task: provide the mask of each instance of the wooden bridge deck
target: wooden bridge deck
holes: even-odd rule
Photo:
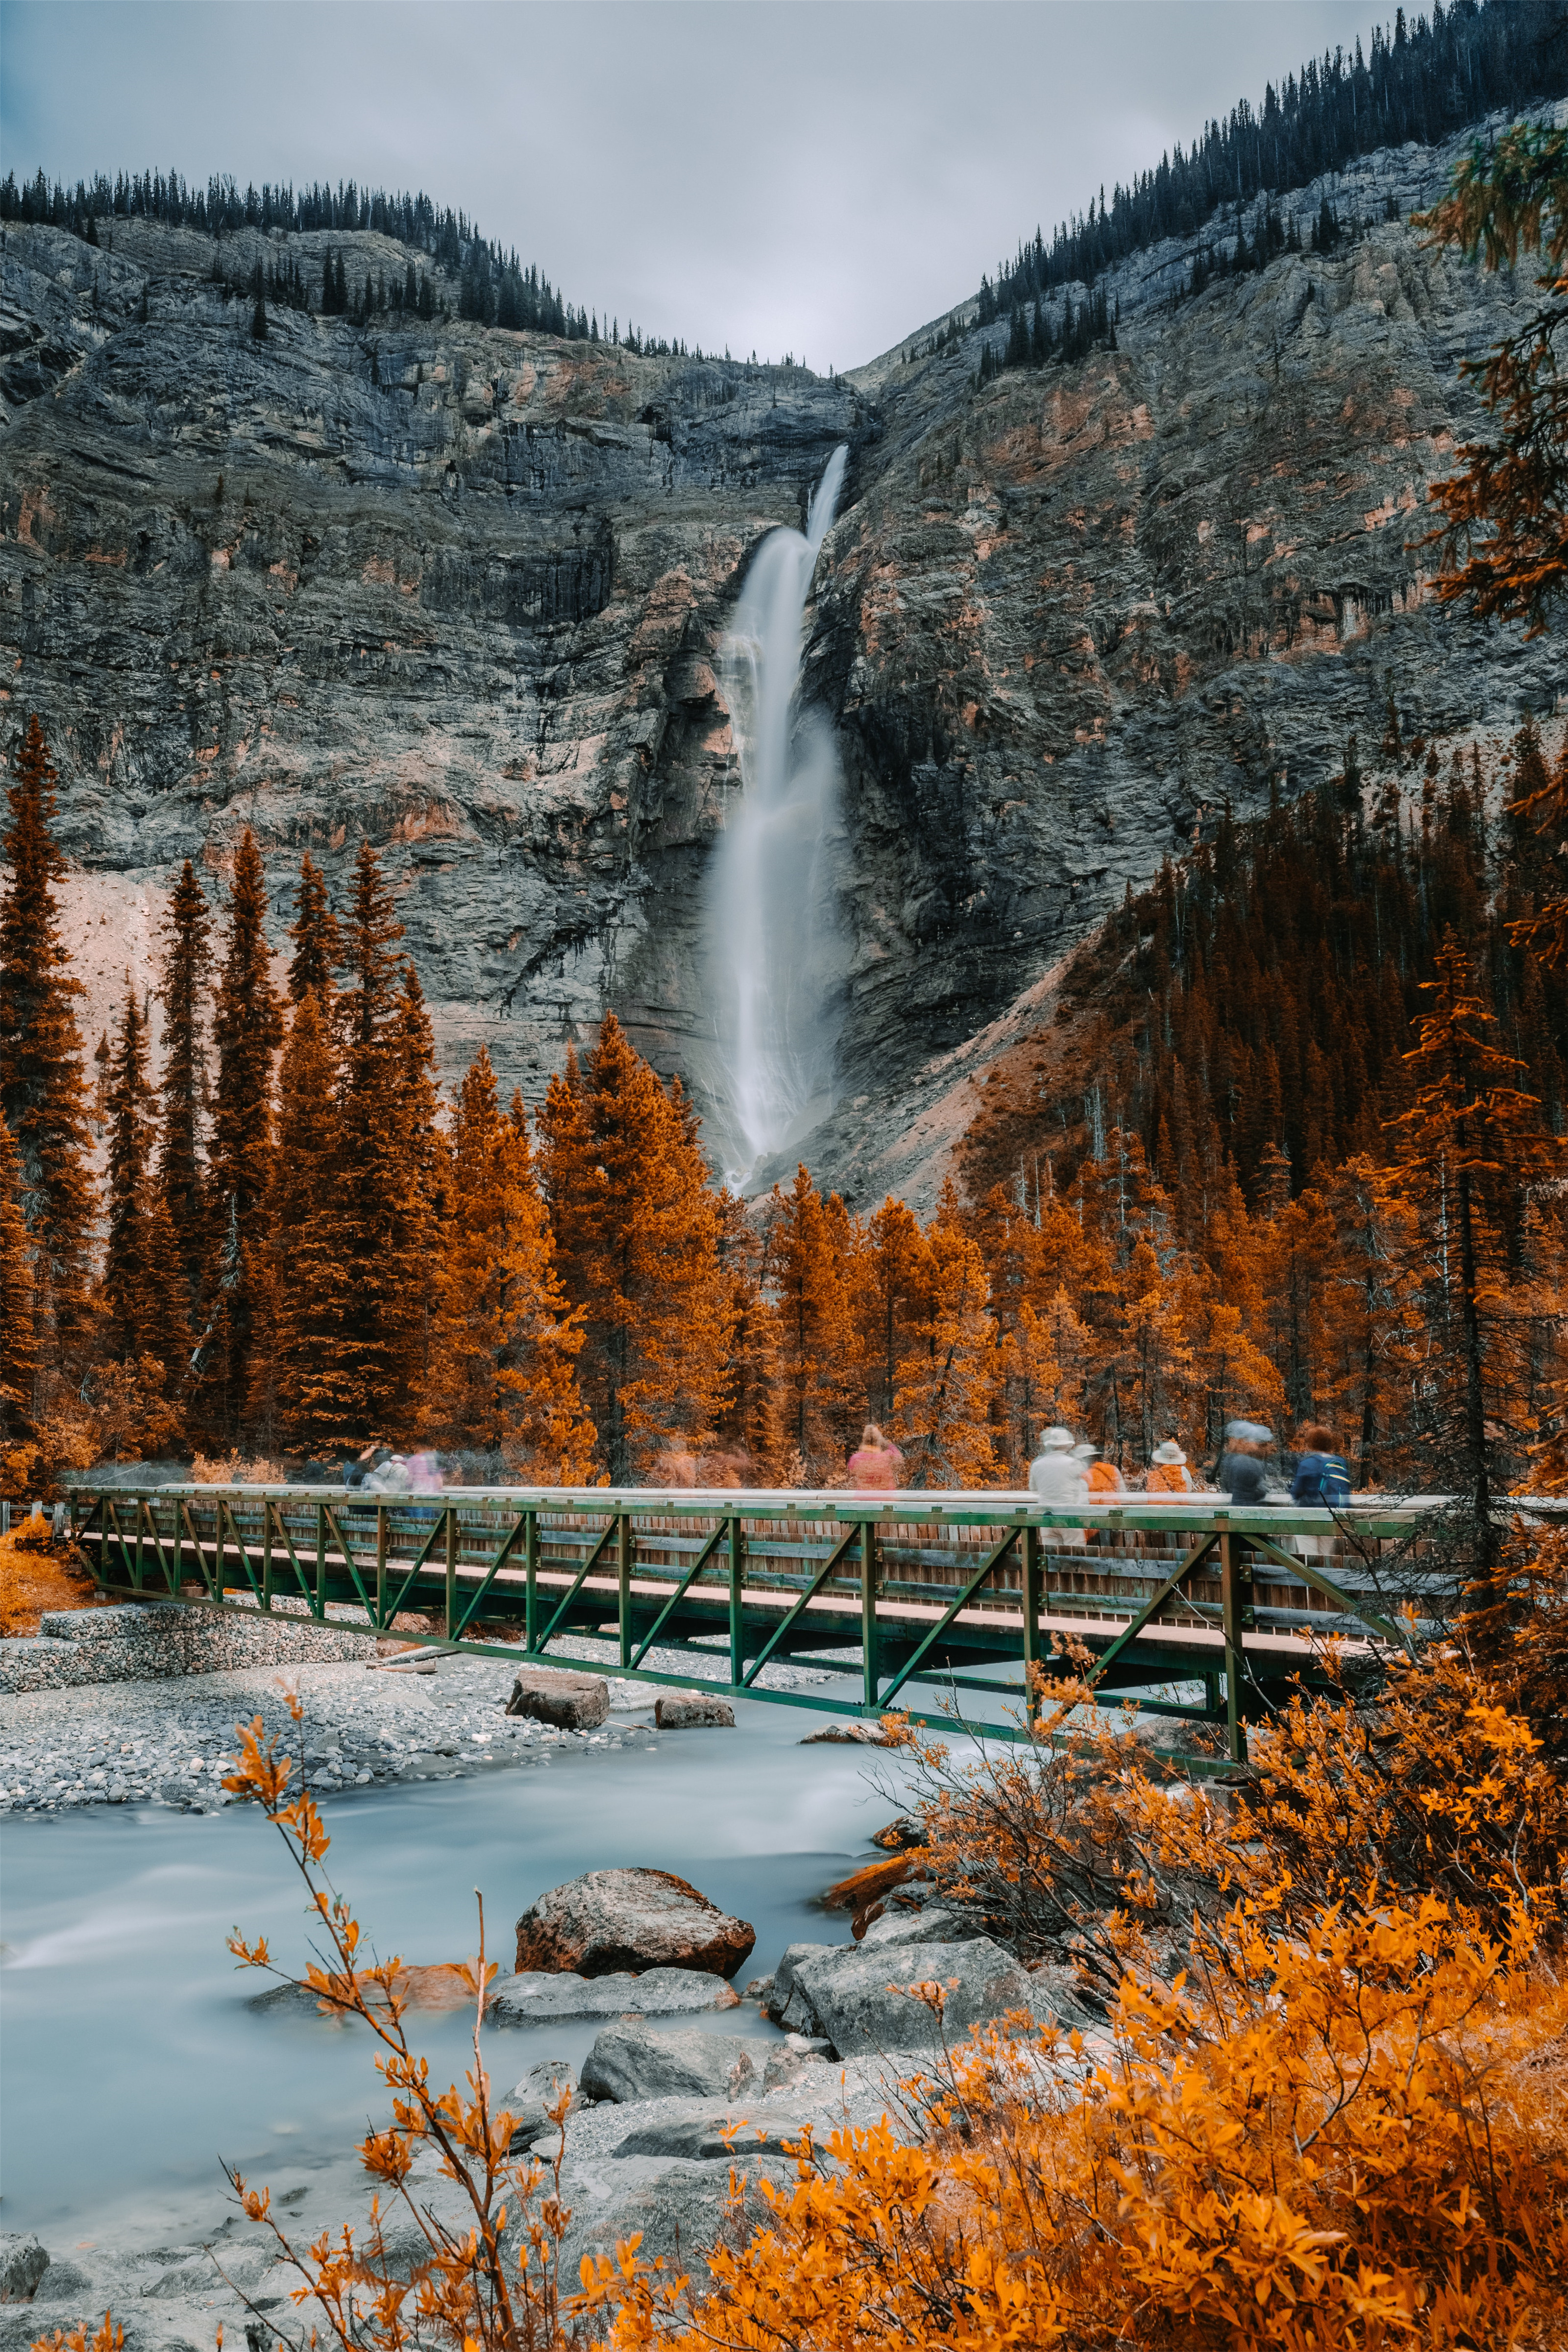
[[[647,1665],[651,1652],[687,1652],[711,1675],[716,1649],[727,1656],[730,1692],[843,1715],[911,1705],[911,1685],[1022,1698],[1026,1667],[1071,1674],[1061,1645],[1081,1644],[1102,1697],[1173,1684],[1202,1686],[1202,1700],[1144,1700],[1149,1710],[1225,1724],[1230,1756],[1244,1755],[1246,1719],[1278,1704],[1295,1679],[1321,1687],[1321,1638],[1331,1632],[1352,1648],[1403,1639],[1401,1608],[1424,1614],[1421,1527],[1443,1498],[1357,1504],[1343,1510],[1230,1509],[1223,1496],[1138,1498],[1052,1513],[1026,1493],[888,1495],[627,1489],[448,1489],[429,1496],[374,1495],[342,1487],[82,1487],[71,1496],[73,1532],[112,1595],[289,1613],[539,1660],[563,1633],[614,1640],[618,1673],[660,1683],[692,1680]],[[757,1678],[768,1663],[807,1660],[848,1685],[837,1697],[770,1689]],[[1328,1539],[1328,1558],[1298,1556],[1302,1538]]]

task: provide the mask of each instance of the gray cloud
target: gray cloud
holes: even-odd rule
[[[206,176],[420,186],[544,269],[574,302],[703,346],[849,366],[886,348],[963,296],[1037,222],[1045,230],[1223,112],[1324,50],[1367,36],[1374,13],[1337,0],[0,0],[0,152],[7,167],[67,178],[156,164],[205,183]]]

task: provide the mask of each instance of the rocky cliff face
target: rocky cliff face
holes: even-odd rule
[[[705,1031],[697,920],[703,861],[738,775],[715,656],[748,554],[772,524],[793,520],[835,446],[852,446],[845,499],[821,563],[805,676],[837,721],[847,788],[836,866],[851,952],[839,1110],[809,1147],[814,1166],[863,1197],[891,1181],[924,1192],[956,1114],[952,1083],[1045,999],[1063,950],[1226,798],[1244,813],[1339,768],[1349,731],[1374,748],[1392,689],[1407,736],[1501,727],[1560,695],[1560,651],[1437,610],[1421,547],[1426,487],[1477,421],[1461,368],[1523,311],[1533,289],[1427,253],[1403,216],[1438,193],[1452,157],[1414,147],[1375,159],[1331,190],[1342,214],[1376,224],[1337,257],[1298,255],[1175,304],[1187,257],[1163,247],[1118,275],[1119,350],[971,391],[978,343],[909,366],[895,355],[840,382],[636,355],[455,323],[368,329],[279,311],[256,343],[247,303],[224,299],[205,239],[119,223],[112,255],[49,231],[12,231],[0,252],[0,614],[8,731],[38,709],[54,741],[89,976],[145,950],[148,910],[184,854],[218,872],[247,823],[271,854],[280,929],[300,849],[341,870],[365,833],[384,852],[452,1067],[485,1037],[503,1077],[535,1096],[565,1046],[613,1003],[661,1068],[689,1067]],[[349,282],[405,257],[370,236],[347,240]],[[221,257],[231,280],[255,257],[240,238]],[[308,268],[326,239],[288,239]]]

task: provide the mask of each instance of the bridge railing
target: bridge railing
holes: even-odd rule
[[[855,1494],[842,1490],[459,1488],[409,1495],[310,1486],[99,1486],[72,1494],[72,1525],[110,1591],[357,1622],[380,1633],[542,1656],[565,1633],[613,1639],[620,1673],[658,1681],[690,1680],[646,1663],[652,1652],[686,1651],[712,1668],[714,1646],[727,1647],[731,1689],[844,1711],[842,1702],[769,1690],[759,1679],[769,1663],[804,1656],[859,1682],[859,1710],[873,1714],[935,1675],[956,1690],[1020,1695],[1021,1683],[956,1672],[958,1665],[1047,1666],[1072,1636],[1090,1651],[1101,1694],[1175,1682],[1203,1685],[1203,1703],[1150,1702],[1162,1711],[1226,1722],[1231,1752],[1240,1754],[1248,1695],[1310,1664],[1315,1640],[1331,1631],[1356,1643],[1404,1641],[1431,1612],[1435,1565],[1426,1536],[1447,1507],[1444,1496],[1361,1497],[1337,1512],[1285,1506],[1235,1509],[1223,1496],[1136,1497],[1051,1511],[1027,1492]],[[1568,1503],[1521,1496],[1502,1507],[1543,1518],[1568,1516]]]

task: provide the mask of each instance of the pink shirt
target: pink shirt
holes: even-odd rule
[[[884,1449],[862,1446],[850,1457],[847,1467],[852,1482],[859,1490],[891,1491],[896,1489],[903,1457],[896,1447],[889,1446]]]

